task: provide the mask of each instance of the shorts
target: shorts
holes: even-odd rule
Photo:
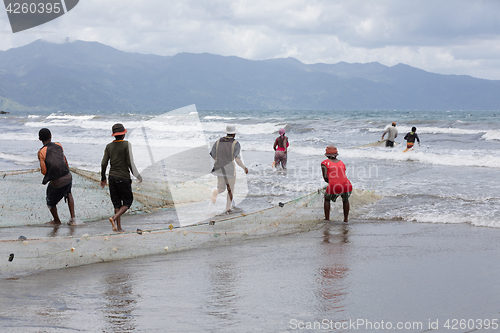
[[[414,146],[414,142],[407,142],[407,148],[409,149],[413,147]]]
[[[112,176],[109,176],[109,187],[111,200],[113,204],[114,208],[118,209],[123,206],[131,207],[133,200],[133,195],[131,185],[133,180],[129,179],[125,179]]]
[[[336,202],[336,200],[339,196],[341,197],[343,202],[348,202],[349,200],[350,194],[351,196],[352,191],[350,192],[345,192],[341,194],[331,194],[325,193],[325,197],[324,195],[325,200],[330,200],[334,202]]]
[[[217,186],[217,190],[219,194],[224,192],[227,188],[228,187],[230,188],[232,193],[234,194],[234,189],[236,178],[237,177],[231,177],[217,176],[218,182]]]
[[[281,166],[284,170],[286,168],[287,160],[287,153],[286,155],[284,151],[277,151],[276,150],[274,159],[275,163],[275,166],[278,167],[281,162]]]
[[[386,143],[386,147],[394,147],[394,141],[387,140]]]
[[[66,185],[62,187],[58,188],[55,188],[49,184],[47,185],[46,196],[46,200],[48,208],[50,209],[54,208],[63,197],[65,198],[65,202],[70,192],[71,194],[72,182],[71,182]]]

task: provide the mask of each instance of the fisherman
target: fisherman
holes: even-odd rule
[[[338,151],[336,147],[330,144],[326,149],[325,154],[326,158],[321,164],[322,173],[324,181],[328,183],[324,198],[324,206],[325,220],[329,222],[330,210],[330,200],[335,202],[339,195],[342,199],[343,205],[344,222],[347,224],[350,207],[349,200],[352,190],[352,185],[346,175],[346,168],[343,162],[337,159]]]
[[[273,167],[278,167],[281,163],[281,168],[286,171],[287,157],[287,149],[289,145],[288,138],[285,134],[285,130],[286,129],[282,128],[280,129],[279,130],[279,137],[277,137],[273,145],[273,148],[275,152]]]
[[[382,136],[382,140],[384,140],[384,139],[385,134],[389,134],[388,135],[386,143],[386,147],[394,147],[394,141],[398,134],[398,130],[396,128],[396,122],[392,122],[392,126],[387,126]]]
[[[241,160],[240,155],[241,145],[235,138],[237,131],[236,126],[232,125],[228,125],[226,128],[226,136],[219,139],[214,143],[210,155],[215,160],[212,173],[217,176],[218,181],[217,188],[213,193],[211,199],[212,203],[215,204],[218,194],[223,193],[226,189],[228,190],[226,207],[225,209],[226,213],[230,213],[234,207],[232,205],[234,193],[234,189],[236,178],[236,171],[234,163],[235,162],[244,170],[245,174],[248,174],[248,169]]]
[[[420,145],[420,140],[418,135],[416,132],[416,127],[412,127],[411,132],[409,132],[405,135],[404,139],[407,140],[407,147],[405,151],[409,150],[409,149],[413,148],[416,139],[418,141],[419,147]]]
[[[62,145],[51,141],[52,138],[50,130],[46,128],[39,129],[39,140],[43,142],[43,147],[38,152],[38,157],[40,164],[40,170],[44,177],[42,183],[44,185],[48,183],[46,193],[46,202],[52,216],[53,220],[47,223],[51,225],[60,225],[61,223],[57,210],[57,204],[64,196],[65,202],[67,202],[70,214],[70,218],[67,223],[73,226],[79,224],[75,217],[74,200],[71,193],[72,183],[72,175],[69,169],[68,163],[63,151]]]
[[[112,126],[112,136],[115,136],[114,140],[106,146],[101,164],[101,182],[100,184],[103,189],[106,185],[106,171],[109,160],[110,166],[109,177],[109,187],[110,195],[114,208],[115,215],[109,218],[113,231],[123,231],[121,225],[121,215],[125,213],[130,207],[133,201],[133,195],[131,186],[132,182],[130,176],[130,172],[142,183],[142,177],[137,170],[133,160],[132,149],[130,142],[124,140],[127,131],[122,124],[118,123]]]

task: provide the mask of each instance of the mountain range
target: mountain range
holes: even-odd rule
[[[233,110],[282,109],[309,110],[365,110],[370,109],[395,110],[500,110],[500,81],[480,79],[463,75],[445,75],[432,73],[403,64],[388,67],[379,63],[354,64],[342,62],[334,64],[305,64],[293,58],[285,58],[265,60],[249,60],[233,56],[223,56],[205,53],[200,54],[182,53],[172,56],[163,56],[124,52],[96,42],[75,41],[58,44],[38,40],[28,45],[0,52],[0,110],[11,111],[21,110],[32,111],[40,110],[65,111],[139,111],[151,110],[166,111],[192,104],[201,110],[229,109]]]

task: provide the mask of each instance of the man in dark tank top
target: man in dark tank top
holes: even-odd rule
[[[63,197],[67,203],[70,214],[69,225],[77,225],[77,221],[75,216],[74,201],[71,191],[72,185],[72,175],[69,169],[68,163],[63,151],[62,145],[51,141],[52,138],[50,130],[46,128],[42,128],[39,132],[39,139],[44,145],[38,152],[38,157],[40,164],[40,171],[44,176],[42,184],[47,184],[46,199],[47,205],[53,218],[54,219],[46,224],[60,225],[61,223],[57,210],[57,204]]]

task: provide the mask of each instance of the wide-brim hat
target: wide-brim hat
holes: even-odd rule
[[[115,136],[124,135],[128,132],[127,131],[124,126],[120,123],[119,123],[112,125],[112,132],[113,132],[111,136]]]
[[[236,134],[237,132],[236,126],[234,125],[227,125],[226,128],[226,134]]]

